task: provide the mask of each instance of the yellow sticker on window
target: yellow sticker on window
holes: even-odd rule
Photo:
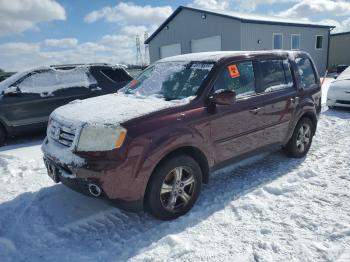
[[[235,78],[240,77],[240,73],[238,69],[236,64],[234,64],[229,66],[228,67],[229,73],[231,78]]]

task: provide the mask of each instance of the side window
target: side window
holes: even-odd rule
[[[300,42],[301,42],[300,38],[301,38],[300,34],[292,34],[291,37],[291,50],[300,50]]]
[[[120,69],[105,68],[101,70],[101,73],[106,77],[115,82],[130,81],[131,79],[131,78],[124,70]]]
[[[314,70],[311,62],[310,59],[301,57],[299,57],[295,59],[295,61],[298,67],[298,71],[300,75],[301,79],[301,83],[303,88],[309,88],[314,84],[316,84],[316,79]]]
[[[18,86],[23,93],[38,93],[40,93],[39,94],[50,91],[48,89],[49,87],[57,85],[57,78],[53,71],[45,71],[41,72],[38,72],[34,73],[20,82]]]
[[[214,86],[214,92],[220,90],[231,90],[236,92],[237,98],[243,97],[255,94],[255,79],[253,65],[252,61],[245,61],[247,62],[242,62],[234,64],[229,65],[222,71],[217,80]]]
[[[283,49],[283,34],[281,33],[273,33],[273,49]]]
[[[319,50],[323,48],[323,36],[321,35],[317,35],[316,38],[316,49]]]
[[[285,89],[293,87],[293,83],[290,66],[289,61],[280,59],[273,60],[260,60],[259,62],[262,75],[263,87],[264,92],[271,92]]]

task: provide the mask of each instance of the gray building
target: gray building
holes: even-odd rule
[[[252,15],[245,15],[232,12],[221,11],[219,12],[180,6],[174,12],[144,43],[149,45],[150,61],[153,62],[165,57],[182,54],[208,51],[255,50],[269,50],[273,49],[296,50],[301,50],[310,53],[317,65],[318,69],[321,74],[325,72],[328,62],[329,43],[330,31],[333,27],[324,25],[303,22],[273,17],[268,17]]]
[[[346,64],[344,65],[350,65],[350,52],[348,51],[350,47],[350,32],[344,32],[342,33],[332,34],[330,37],[330,41],[329,62],[329,66],[330,68],[334,68],[338,65]]]

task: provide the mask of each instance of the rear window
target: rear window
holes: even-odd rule
[[[311,62],[309,58],[307,58],[299,57],[295,59],[295,61],[298,67],[298,71],[300,75],[301,79],[301,83],[303,88],[309,88],[313,85],[316,84],[316,79],[314,70]]]
[[[259,60],[262,75],[263,85],[263,91],[267,92],[271,92],[285,89],[293,87],[293,83],[290,66],[288,60],[277,59],[271,60]]]
[[[105,68],[106,69],[102,69],[101,72],[104,76],[115,82],[128,81],[132,80],[132,78],[123,70],[119,69]]]

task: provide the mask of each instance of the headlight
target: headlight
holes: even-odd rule
[[[107,151],[119,148],[122,146],[126,136],[127,130],[120,126],[102,126],[86,125],[81,129],[79,140],[78,139],[76,150],[81,152],[102,151]]]

